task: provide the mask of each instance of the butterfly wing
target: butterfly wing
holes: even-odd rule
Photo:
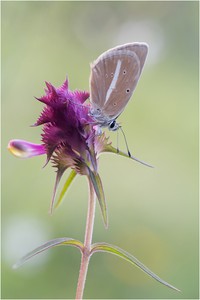
[[[121,50],[117,52],[116,57],[117,62],[116,65],[121,67],[118,75],[117,71],[117,67],[114,75],[113,80],[110,85],[106,95],[106,100],[102,109],[102,113],[110,118],[115,118],[119,116],[124,109],[130,99],[137,84],[140,74],[140,62],[136,54],[127,50]],[[120,52],[123,51],[123,53]]]
[[[102,114],[111,119],[115,118],[121,113],[128,102],[136,86],[142,70],[146,57],[148,48],[146,44],[139,44],[134,43],[132,44],[126,44],[109,50],[104,53],[92,64],[91,69],[90,83],[91,97],[91,101],[93,108],[97,108],[101,110]]]
[[[128,50],[134,52],[137,56],[140,62],[140,75],[141,73],[147,56],[148,50],[148,45],[145,43],[128,43],[123,45],[115,47],[116,48],[111,49],[111,51],[126,50]]]
[[[109,50],[104,53],[92,64],[91,63],[90,85],[91,102],[94,107],[101,108],[101,111],[104,106],[106,101],[106,95],[112,82],[113,78],[116,68],[119,57],[121,57],[121,52],[124,54],[124,51],[121,51],[118,53]]]

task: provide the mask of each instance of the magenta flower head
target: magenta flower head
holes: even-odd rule
[[[9,143],[8,148],[15,156],[22,158],[27,158],[39,155],[46,154],[47,158],[46,165],[50,159],[53,163],[53,165],[57,170],[57,175],[52,202],[51,209],[52,210],[56,191],[58,184],[64,172],[70,167],[73,171],[73,175],[78,174],[91,176],[91,173],[97,173],[97,156],[103,149],[107,142],[107,139],[96,136],[95,126],[93,126],[91,117],[88,115],[89,105],[83,103],[90,97],[88,92],[75,91],[73,92],[68,89],[68,80],[66,79],[62,86],[56,89],[51,83],[46,83],[45,95],[36,99],[45,104],[45,106],[40,116],[34,126],[43,125],[42,142],[41,146],[21,140],[11,140]]]

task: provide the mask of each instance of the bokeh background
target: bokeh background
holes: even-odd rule
[[[81,89],[88,90],[89,63],[104,51],[114,46],[128,42],[143,41],[149,43],[149,54],[139,83],[129,104],[119,119],[123,126],[132,154],[154,165],[153,169],[114,155],[101,156],[100,171],[107,199],[109,214],[109,229],[105,230],[101,218],[99,206],[97,206],[93,242],[105,241],[119,246],[130,252],[165,280],[183,291],[178,293],[163,286],[151,279],[138,269],[112,255],[100,253],[92,257],[88,273],[84,298],[95,299],[198,299],[198,122],[198,2],[181,1],[159,2],[26,2],[2,2],[2,120],[3,127],[2,144],[3,166],[2,187],[2,299],[74,298],[80,262],[80,253],[76,249],[68,247],[58,247],[38,256],[19,270],[12,270],[12,264],[24,254],[48,240],[65,236],[83,240],[87,205],[87,183],[85,178],[78,177],[72,186],[63,204],[53,216],[49,216],[48,211],[55,178],[55,173],[50,164],[43,169],[46,157],[38,157],[27,160],[19,160],[9,154],[6,148],[9,140],[15,138],[25,139],[34,142],[40,142],[40,128],[31,128],[43,106],[33,98],[43,95],[44,81],[48,81],[57,86],[61,85],[68,74],[71,89]],[[116,133],[107,132],[115,147],[116,145]],[[123,139],[120,135],[120,149],[126,151]]]

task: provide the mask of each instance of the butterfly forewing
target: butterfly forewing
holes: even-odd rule
[[[140,62],[136,54],[127,50],[125,54],[116,54],[116,65],[120,66],[119,74],[115,83],[113,79],[113,86],[110,85],[107,94],[107,98],[102,109],[102,113],[110,118],[115,118],[123,111],[131,96],[135,88],[139,78],[140,74]]]
[[[98,58],[91,66],[90,84],[91,102],[93,109],[98,109],[106,119],[116,119],[121,113],[130,99],[139,79],[148,51],[148,46],[144,43],[131,43],[129,44],[125,44],[111,49],[105,52],[101,55]]]
[[[117,51],[122,50],[128,50],[134,52],[136,54],[140,61],[140,73],[141,73],[147,56],[148,50],[148,45],[145,43],[130,43],[119,46],[116,47],[110,50],[114,51],[113,50]]]
[[[104,58],[104,57],[95,61],[91,67],[90,85],[91,101],[93,107],[102,109],[105,103],[106,98],[106,94],[108,90],[113,78],[107,74],[114,74],[115,68],[116,68],[115,63],[115,55],[112,54],[108,56]]]

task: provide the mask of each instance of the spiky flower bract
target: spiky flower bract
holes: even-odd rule
[[[95,188],[102,211],[105,223],[107,223],[106,208],[105,199],[101,182],[98,172],[98,157],[100,153],[104,151],[109,144],[105,134],[99,136],[93,121],[89,114],[90,104],[84,103],[89,97],[89,93],[84,91],[70,91],[67,78],[61,87],[56,88],[51,84],[46,82],[45,95],[36,99],[45,105],[38,119],[33,126],[43,126],[41,137],[42,145],[35,144],[22,140],[11,140],[8,146],[9,150],[15,155],[22,158],[27,158],[43,154],[47,155],[46,164],[51,161],[56,169],[57,175],[51,205],[51,212],[52,210],[57,188],[63,173],[69,168],[73,170],[74,174],[86,175],[91,178]]]

